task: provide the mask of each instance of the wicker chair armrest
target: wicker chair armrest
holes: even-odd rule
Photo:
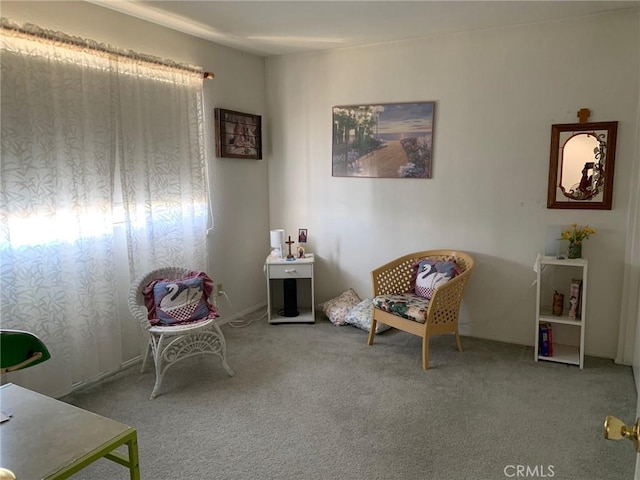
[[[147,317],[147,308],[143,305],[139,303],[138,296],[137,292],[131,291],[129,298],[129,307],[132,314],[137,320],[143,319]]]
[[[435,324],[452,321],[454,316],[457,320],[465,286],[471,273],[471,267],[459,275],[438,287],[434,291],[428,307],[427,316],[427,323]]]
[[[396,260],[375,269],[371,272],[373,289],[373,296],[397,294],[406,292],[410,290],[412,273],[411,262],[408,263]]]

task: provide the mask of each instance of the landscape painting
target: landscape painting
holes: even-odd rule
[[[432,178],[432,148],[435,102],[405,103],[360,105],[333,107],[333,130],[332,175],[336,177],[414,178]]]

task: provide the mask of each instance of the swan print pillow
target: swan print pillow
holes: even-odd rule
[[[416,280],[415,293],[419,296],[429,299],[431,299],[435,289],[453,278],[460,273],[460,267],[453,261],[439,261],[426,259],[419,262]]]
[[[207,304],[203,286],[203,279],[199,277],[195,277],[179,280],[158,281],[153,287],[156,315],[161,325],[168,325],[199,320],[209,316],[209,308]]]

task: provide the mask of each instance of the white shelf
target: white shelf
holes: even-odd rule
[[[269,323],[273,324],[284,323],[315,323],[314,312],[311,308],[298,307],[299,315],[294,317],[286,317],[279,314],[277,311],[281,309],[272,309],[271,312]]]
[[[537,359],[540,360],[570,364],[581,366],[581,357],[579,347],[575,346],[556,344],[554,342],[553,349],[553,356],[546,356],[538,355]]]
[[[544,309],[541,308],[541,311],[539,315],[539,322],[554,323],[560,324],[573,325],[579,327],[583,324],[580,320],[569,319],[568,315],[564,315],[558,316],[551,314],[551,308],[548,308],[548,313],[546,308]]]
[[[539,258],[541,264],[546,265],[556,265],[571,266],[584,267],[588,264],[588,260],[583,258],[577,259],[570,259],[566,258],[562,259],[558,259],[557,257],[549,256],[542,256],[542,254]]]
[[[587,281],[588,259],[557,259],[556,257],[539,255],[536,261],[537,282],[536,303],[535,342],[534,359],[539,360],[576,365],[583,369],[584,361],[584,344],[586,317],[587,293]],[[568,303],[572,279],[582,279],[582,287],[578,319],[569,319],[568,314]],[[547,323],[554,326],[552,337],[553,356],[543,356],[539,354],[539,332],[541,323]],[[552,314],[552,308],[548,304],[552,299],[554,291],[564,294],[565,304],[562,314],[557,316]]]

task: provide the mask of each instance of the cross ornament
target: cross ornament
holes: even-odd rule
[[[579,123],[587,123],[590,115],[590,110],[586,108],[582,108],[577,112],[577,116],[579,119]]]
[[[288,244],[288,254],[286,258],[289,260],[294,259],[295,259],[294,255],[292,253],[291,249],[291,245],[296,242],[291,240],[291,236],[289,236],[288,239],[289,240],[284,242],[287,244]]]

